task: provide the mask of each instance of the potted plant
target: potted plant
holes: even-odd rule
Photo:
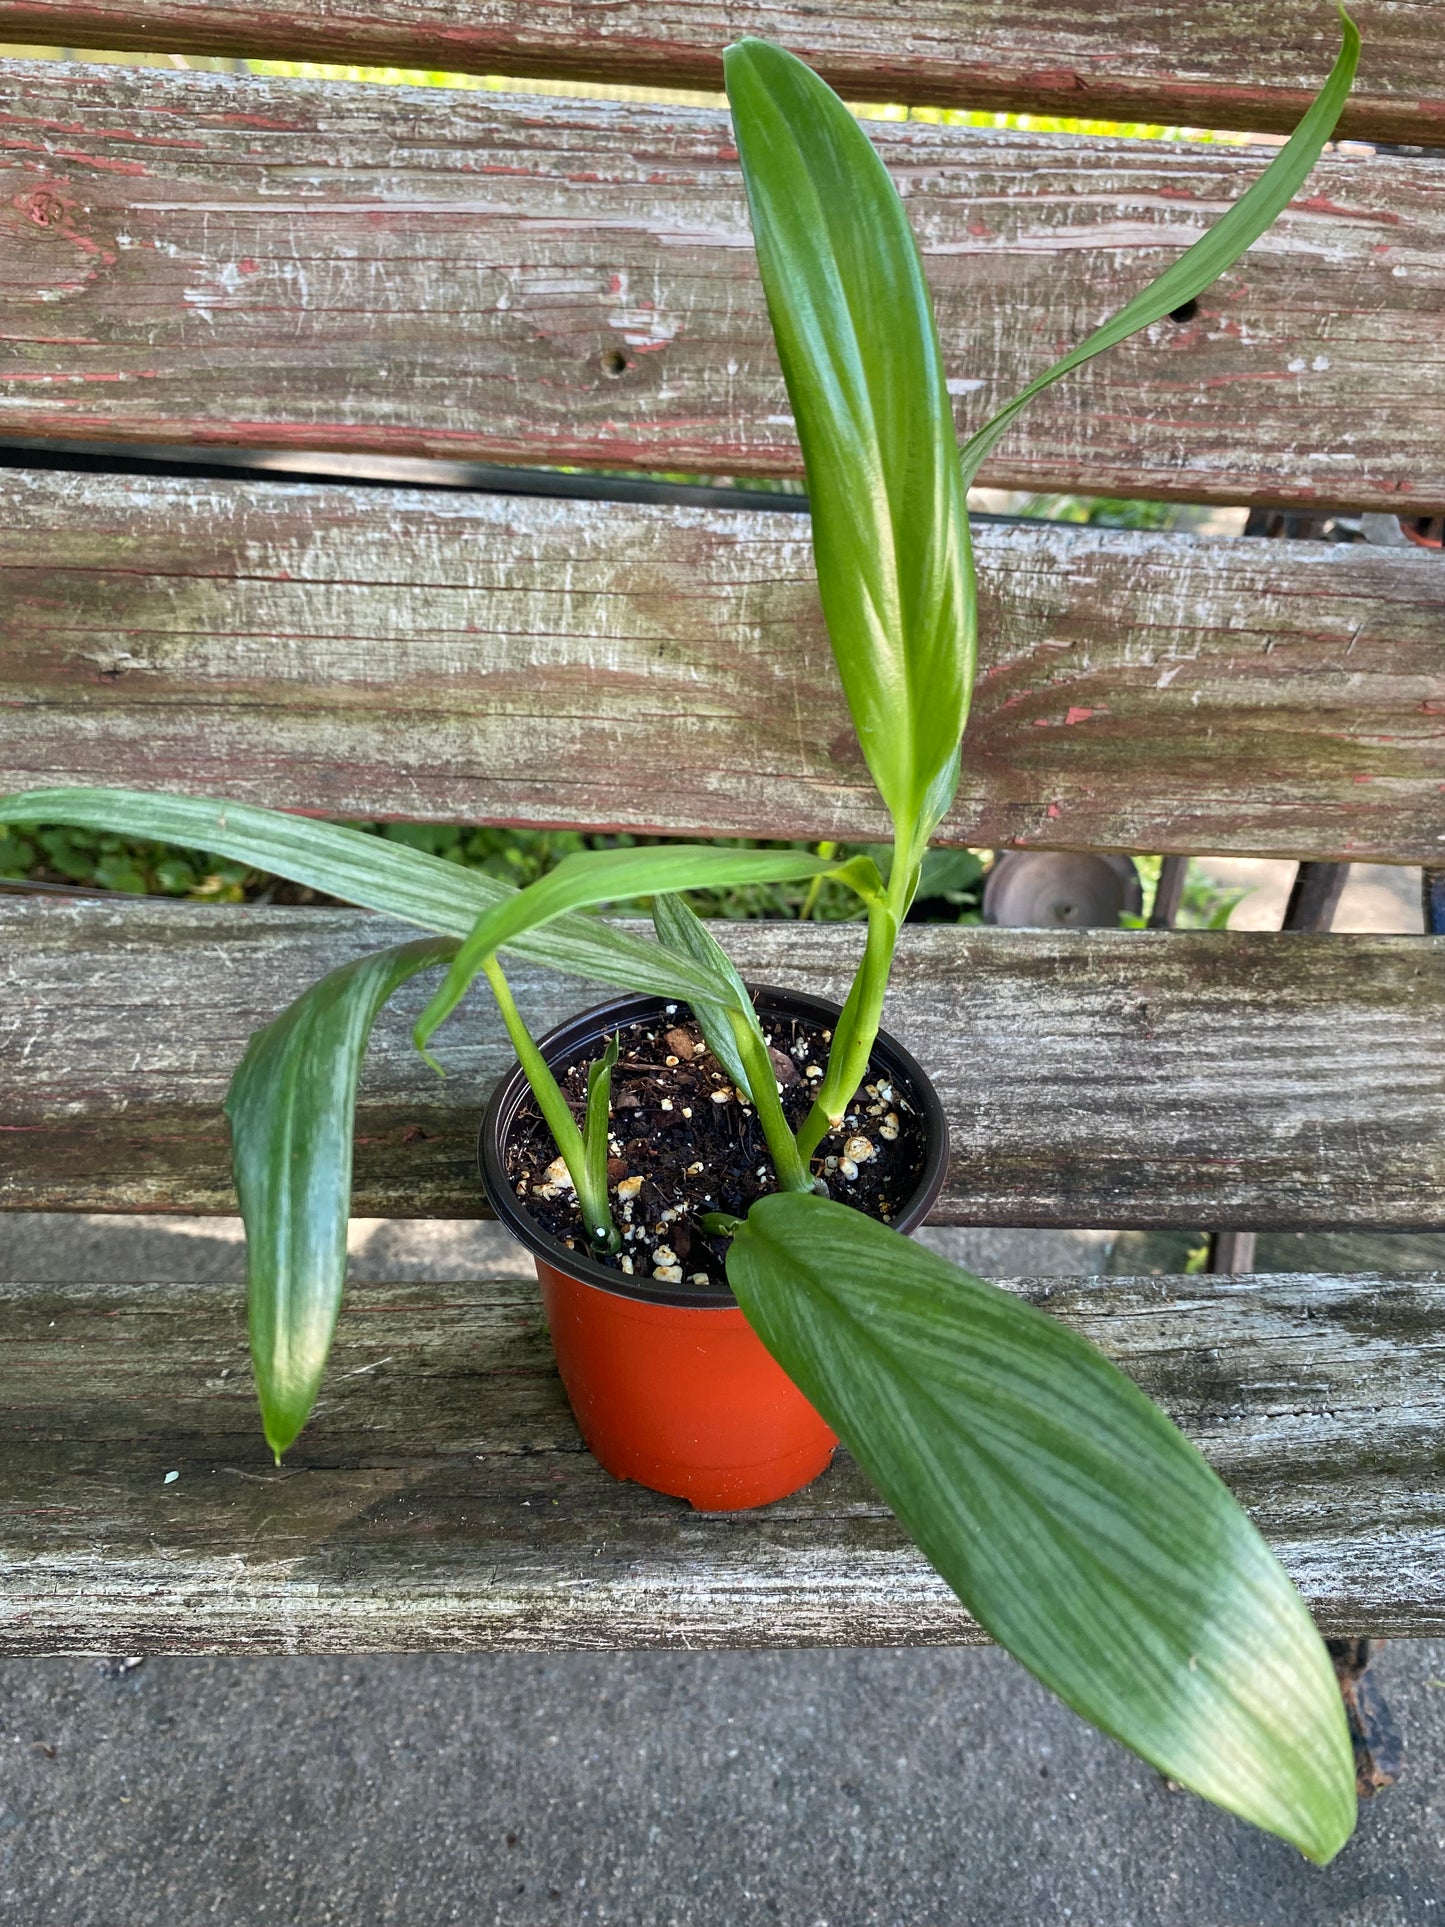
[[[1348,94],[1360,43],[1347,17],[1341,58],[1298,130],[1240,202],[1145,290],[959,447],[917,246],[890,180],[854,118],[800,61],[756,40],[729,49],[727,79],[768,306],[807,464],[820,595],[861,749],[895,826],[891,862],[685,845],[578,853],[524,891],[352,831],[229,804],[119,791],[39,790],[0,801],[0,821],[47,820],[112,828],[227,854],[438,933],[336,970],[252,1039],[229,1095],[236,1182],[248,1235],[251,1338],[266,1436],[280,1459],[315,1400],[342,1294],[355,1086],[369,1027],[388,996],[417,972],[442,964],[446,974],[415,1030],[423,1050],[477,975],[487,978],[520,1063],[489,1109],[482,1159],[494,1205],[535,1250],[574,1401],[606,1458],[633,1405],[661,1404],[664,1445],[632,1442],[637,1471],[677,1490],[675,1436],[722,1382],[743,1413],[744,1455],[769,1428],[779,1492],[819,1469],[837,1432],[980,1623],[1068,1703],[1174,1778],[1326,1862],[1354,1825],[1352,1753],[1332,1668],[1303,1604],[1262,1539],[1194,1448],[1102,1354],[1046,1316],[907,1240],[941,1179],[946,1136],[923,1071],[879,1031],[890,964],[931,837],[953,797],[975,663],[975,598],[964,493],[991,447],[1047,384],[1197,296],[1266,228],[1306,179]],[[867,920],[861,962],[841,1011],[745,987],[681,891],[825,875],[855,891]],[[510,950],[632,993],[537,1044],[513,1001],[501,959]],[[666,1169],[693,1189],[637,1219],[670,1117],[687,1126]],[[642,896],[655,900],[656,944],[583,913]],[[632,1136],[622,1122],[625,1081],[648,1084],[647,1128]],[[622,1375],[622,1396],[589,1407],[597,1362]],[[695,1320],[717,1336],[712,1365],[697,1371]]]

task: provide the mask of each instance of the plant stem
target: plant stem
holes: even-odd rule
[[[517,1057],[574,1184],[588,1240],[596,1249],[616,1249],[617,1235],[611,1215],[605,1179],[599,1193],[590,1181],[583,1137],[565,1096],[522,1019],[496,956],[490,957],[482,965]]]
[[[824,878],[821,874],[814,877],[810,883],[803,903],[798,914],[799,920],[808,920],[811,916],[822,887]],[[818,844],[816,854],[821,858],[830,859],[836,854],[838,846],[835,841],[824,840]]]
[[[767,1048],[759,1034],[742,1014],[729,1010],[728,1014],[739,1054],[747,1075],[748,1087],[769,1149],[780,1191],[811,1191],[814,1182],[784,1115],[779,1098],[776,1072]]]
[[[896,859],[887,897],[870,901],[865,951],[835,1030],[825,1075],[813,1106],[796,1136],[797,1151],[804,1162],[810,1159],[826,1134],[842,1123],[848,1107],[865,1074],[880,1024],[899,927],[906,905],[903,900],[908,878]],[[894,878],[898,878],[900,887],[895,895]]]

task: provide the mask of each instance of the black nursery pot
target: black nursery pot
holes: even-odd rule
[[[596,1458],[613,1474],[688,1500],[701,1510],[729,1510],[765,1504],[798,1489],[825,1469],[837,1438],[762,1345],[726,1286],[659,1285],[628,1276],[562,1244],[542,1229],[518,1200],[507,1173],[506,1150],[517,1117],[532,1095],[519,1064],[496,1088],[483,1119],[479,1150],[482,1179],[493,1211],[533,1255],[561,1375],[585,1441]],[[871,1059],[906,1096],[923,1127],[925,1153],[916,1186],[895,1212],[893,1227],[907,1234],[921,1225],[941,1189],[948,1162],[948,1126],[936,1092],[915,1059],[884,1031],[879,1033]],[[625,996],[593,1008],[543,1036],[539,1048],[553,1071],[596,1053],[605,1036],[630,1024],[656,1021],[687,1006],[655,997]],[[840,1007],[796,992],[766,986],[749,987],[761,1017],[834,1026]]]

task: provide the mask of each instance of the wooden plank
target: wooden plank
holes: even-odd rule
[[[709,1516],[609,1478],[582,1449],[555,1375],[533,1285],[512,1278],[462,1284],[380,1284],[352,1288],[317,1415],[279,1473],[270,1463],[256,1422],[239,1288],[209,1285],[13,1286],[1,1291],[0,1645],[10,1652],[286,1652],[965,1643],[980,1635],[845,1455],[807,1490],[760,1512]],[[1437,1272],[1403,1279],[1286,1277],[1011,1281],[1012,1288],[1097,1341],[1182,1423],[1255,1516],[1329,1634],[1445,1633],[1445,1505],[1436,1473],[1445,1418],[1445,1282]]]
[[[887,829],[847,720],[820,617],[805,517],[364,489],[31,473],[0,474],[0,791],[66,781],[150,785],[361,818],[391,816],[753,836],[876,839]],[[1445,750],[1439,669],[1445,578],[1438,556],[1411,548],[1204,539],[1065,527],[985,528],[978,530],[983,666],[968,736],[964,783],[944,835],[958,842],[1428,861],[1438,856]]]
[[[933,1073],[951,1123],[953,1158],[938,1220],[989,1225],[1435,1228],[1445,1224],[1445,946],[1424,938],[1196,932],[1015,932],[912,925],[904,934],[887,1021]],[[38,1209],[233,1210],[220,1101],[248,1034],[325,971],[403,934],[401,927],[359,912],[0,900],[1,1206]],[[480,1110],[511,1054],[483,993],[474,993],[440,1038],[445,1083],[419,1060],[408,1035],[429,980],[419,980],[382,1016],[363,1079],[358,1118],[356,1209],[359,1216],[481,1216],[474,1150]],[[857,927],[785,923],[717,926],[747,978],[841,999],[859,950]],[[518,1000],[538,1032],[598,1000],[594,989],[518,967]]]
[[[0,430],[14,434],[376,451],[730,473],[795,474],[799,459],[758,284],[726,117],[706,110],[14,62],[0,64],[5,159],[0,171]],[[1294,210],[1178,324],[1168,320],[1052,391],[1000,448],[987,473],[997,483],[1220,500],[1445,508],[1445,379],[1437,349],[1445,267],[1444,162],[1333,157],[1322,162]],[[963,425],[976,424],[1191,243],[1263,167],[1257,150],[1000,134],[908,122],[873,129],[907,199],[927,260]]]
[[[1323,77],[1333,51],[1333,22],[1312,0],[1251,0],[1229,7],[1164,10],[1147,0],[942,0],[885,5],[879,0],[835,0],[826,8],[767,0],[616,0],[603,9],[579,0],[553,0],[545,9],[515,0],[376,0],[306,9],[289,0],[0,0],[0,37],[96,47],[275,57],[674,86],[721,86],[720,49],[745,33],[772,38],[797,51],[848,97],[1273,131],[1291,129]],[[1445,141],[1445,82],[1438,46],[1438,15],[1429,0],[1358,0],[1352,9],[1365,39],[1361,68],[1343,129],[1362,138],[1412,142]]]

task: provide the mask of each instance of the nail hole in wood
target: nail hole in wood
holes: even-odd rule
[[[624,373],[628,366],[627,358],[621,351],[613,349],[604,353],[602,357],[602,366],[604,373],[612,377],[617,377]]]
[[[1194,318],[1198,312],[1198,300],[1191,298],[1170,312],[1169,318],[1173,321],[1180,324],[1186,323]]]

